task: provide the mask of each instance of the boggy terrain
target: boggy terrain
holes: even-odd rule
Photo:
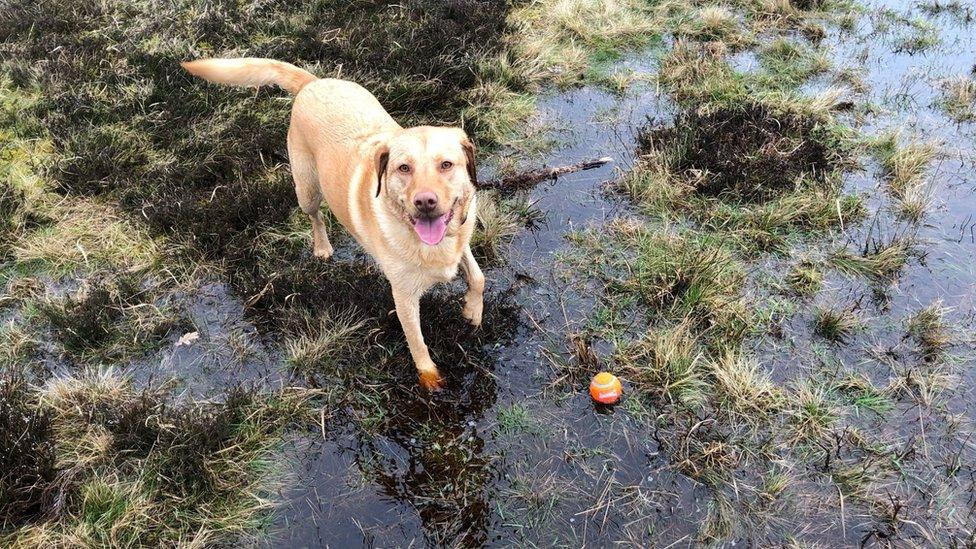
[[[46,0],[11,3],[1,14],[0,132],[0,541],[4,546],[283,545],[693,545],[697,544],[959,546],[976,543],[973,463],[973,166],[976,159],[976,45],[973,41],[973,5],[925,0],[888,5],[828,0],[737,0],[722,3],[627,0],[264,2],[103,2],[92,5]],[[489,280],[484,327],[471,331],[460,315],[461,282],[437,289],[423,303],[424,334],[449,383],[446,392],[431,396],[418,389],[384,278],[337,225],[336,255],[325,263],[311,256],[310,230],[291,189],[284,138],[290,102],[281,91],[222,88],[191,80],[178,61],[211,55],[273,57],[366,85],[402,123],[462,124],[476,139],[488,177],[611,154],[618,164],[516,192],[482,191],[475,244]],[[626,397],[615,408],[594,407],[584,391],[591,374],[606,368],[624,379]]]

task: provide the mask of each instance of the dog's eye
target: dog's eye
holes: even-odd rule
[[[397,168],[399,172],[406,174],[410,173],[411,169],[409,165],[405,164],[401,164]]]
[[[453,167],[453,162],[445,160],[440,165],[441,170],[445,170],[445,171]]]

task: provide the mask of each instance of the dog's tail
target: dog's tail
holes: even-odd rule
[[[182,67],[192,74],[211,82],[227,85],[248,86],[258,87],[271,84],[275,84],[295,95],[306,85],[318,78],[309,72],[286,62],[260,58],[241,58],[231,59],[214,58],[196,60],[181,63]]]

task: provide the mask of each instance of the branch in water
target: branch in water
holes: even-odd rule
[[[555,180],[561,175],[598,168],[614,160],[610,157],[603,157],[598,159],[583,161],[572,165],[532,170],[497,179],[481,182],[477,185],[479,189],[497,189],[504,192],[510,192],[530,188],[545,180]]]

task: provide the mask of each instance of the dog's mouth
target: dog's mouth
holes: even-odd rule
[[[449,223],[453,217],[454,213],[453,208],[446,213],[436,216],[420,216],[416,217],[410,216],[410,220],[416,233],[425,244],[432,245],[437,245],[443,240],[446,234]]]

